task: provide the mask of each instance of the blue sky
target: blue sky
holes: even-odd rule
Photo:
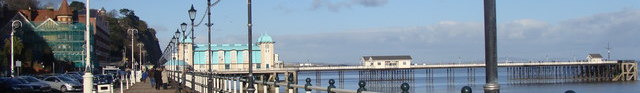
[[[358,64],[360,56],[373,55],[412,55],[415,63],[470,62],[483,60],[484,49],[482,28],[483,18],[482,0],[253,0],[253,6],[254,36],[266,33],[272,36],[276,42],[276,52],[282,55],[280,59],[286,62],[304,62],[308,60],[312,62],[336,64]],[[638,35],[640,35],[640,1],[636,0],[498,0],[497,4],[499,51],[500,61],[564,60],[584,59],[587,53],[601,53],[606,57],[606,44],[610,41],[612,48],[612,59],[637,59],[640,55],[640,45]],[[129,8],[158,31],[158,36],[162,49],[167,44],[173,32],[178,28],[178,24],[188,21],[187,9],[193,4],[198,11],[198,20],[202,17],[206,4],[206,0],[91,0],[91,7],[113,9]],[[212,11],[213,33],[213,43],[246,43],[246,0],[222,0]],[[196,42],[206,43],[206,29],[204,25],[196,27]]]

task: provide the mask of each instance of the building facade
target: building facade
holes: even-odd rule
[[[604,61],[602,56],[599,54],[588,54],[587,59],[589,62],[600,62]]]
[[[249,61],[249,52],[251,52],[252,60],[253,65],[254,63],[254,69],[282,68],[282,62],[279,62],[278,56],[275,52],[274,42],[270,36],[265,33],[258,38],[257,43],[250,45],[253,47],[251,51],[248,48],[248,44],[211,44],[211,50],[207,51],[208,47],[206,46],[209,44],[193,44],[192,40],[188,39],[178,45],[178,52],[174,54],[173,58],[176,59],[169,62],[165,63],[165,65],[169,65],[171,69],[173,64],[185,64],[189,67],[193,66],[193,69],[197,71],[208,71],[208,63],[212,63],[211,64],[213,70],[221,71],[222,70],[244,70],[248,69]],[[210,62],[208,58],[211,58],[211,62]]]
[[[32,10],[20,10],[19,15],[29,22],[22,22],[28,24],[23,27],[30,27],[47,42],[57,60],[73,62],[76,67],[83,67],[85,58],[85,41],[86,15],[86,10],[80,10],[73,12],[69,6],[67,0],[63,0],[57,10],[52,9]],[[92,34],[90,38],[92,46],[92,61],[97,67],[99,63],[105,63],[109,62],[110,57],[109,53],[110,49],[108,44],[110,41],[108,23],[104,17],[106,12],[104,9],[96,10],[90,10],[91,14],[90,33]]]
[[[409,68],[411,64],[412,59],[411,56],[405,55],[402,55],[398,56],[365,56],[361,58],[362,62],[362,66],[366,67],[383,68]]]

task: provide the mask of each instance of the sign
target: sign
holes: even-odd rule
[[[22,65],[21,61],[16,61],[16,67],[21,67],[21,63]]]

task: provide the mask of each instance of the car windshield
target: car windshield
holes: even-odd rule
[[[21,78],[29,82],[39,82],[39,80],[33,77],[23,77]]]
[[[68,81],[66,82],[75,81],[66,77],[58,77],[63,81]]]

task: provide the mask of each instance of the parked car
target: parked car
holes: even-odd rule
[[[72,91],[82,91],[82,84],[79,82],[69,78],[61,76],[51,76],[44,79],[53,89],[56,89],[63,92]]]
[[[32,85],[33,88],[35,92],[50,92],[51,90],[51,86],[47,83],[46,82],[31,76],[17,76],[19,77],[15,77],[21,79],[31,85]]]
[[[5,78],[0,78],[0,92],[13,93],[28,93],[33,92],[33,87],[26,82],[24,82],[16,78],[12,78],[4,77]]]
[[[80,76],[75,75],[77,74],[60,74],[57,76],[67,77],[68,78],[79,82],[83,82],[83,78]]]

